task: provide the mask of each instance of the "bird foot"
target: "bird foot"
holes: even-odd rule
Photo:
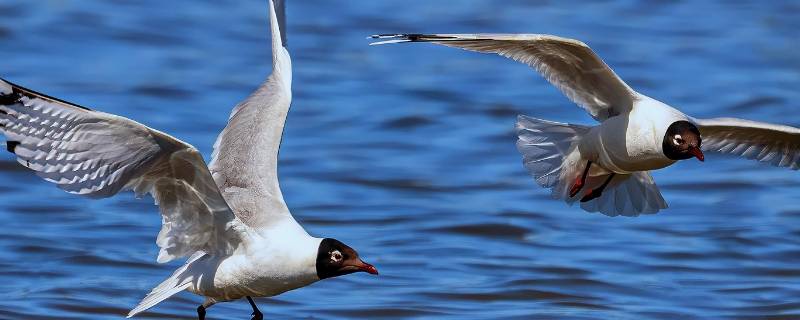
[[[587,178],[587,176],[591,167],[592,163],[592,161],[587,161],[586,167],[584,169],[582,174],[576,178],[576,179],[573,185],[570,190],[569,197],[571,198],[577,195],[579,191],[583,188]]]
[[[581,198],[580,202],[587,202],[600,197],[602,194],[602,189],[594,189],[587,193],[586,193],[584,197],[582,198]]]
[[[198,320],[203,320],[205,319],[206,311],[205,309],[202,305],[197,308]]]
[[[573,185],[570,190],[569,196],[571,198],[578,194],[579,191],[583,188],[584,184],[582,177],[578,177]]]
[[[250,315],[254,316],[250,319],[253,320],[263,320],[263,314],[260,312],[255,311]]]

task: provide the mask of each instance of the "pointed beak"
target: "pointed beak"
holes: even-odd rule
[[[355,265],[358,269],[360,271],[366,272],[370,274],[377,275],[379,274],[377,269],[374,266],[359,259],[358,263]]]
[[[700,149],[701,148],[695,147],[691,147],[689,150],[690,153],[699,160],[699,161],[704,162],[704,155]]]

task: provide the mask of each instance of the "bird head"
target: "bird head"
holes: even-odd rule
[[[316,267],[317,274],[320,279],[324,279],[353,273],[358,272],[365,272],[376,275],[378,274],[377,269],[372,265],[361,260],[358,254],[354,249],[335,239],[325,238],[320,243],[317,256]]]
[[[694,157],[701,161],[704,161],[704,155],[701,150],[701,145],[702,141],[699,130],[695,125],[688,121],[678,121],[671,124],[668,128],[664,138],[662,146],[665,156],[672,160],[682,160],[689,159]]]

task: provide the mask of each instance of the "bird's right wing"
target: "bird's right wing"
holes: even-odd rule
[[[110,197],[122,190],[132,189],[138,194],[150,193],[159,205],[162,216],[162,228],[157,239],[160,250],[158,262],[165,262],[200,251],[212,254],[230,254],[241,241],[240,232],[244,231],[220,194],[200,154],[194,147],[165,134],[125,118],[88,109],[35,92],[0,79],[0,131],[6,138],[6,149],[17,156],[17,161],[47,181],[54,183],[67,192],[98,198]]]
[[[281,218],[292,217],[283,199],[277,175],[278,155],[285,123],[292,97],[291,91],[292,69],[290,56],[285,46],[285,27],[281,22],[285,6],[283,0],[274,1],[270,0],[270,22],[272,34],[273,72],[259,88],[234,108],[226,126],[217,139],[209,168],[223,195],[239,219],[249,226],[255,228],[262,228]]]
[[[788,167],[794,170],[800,169],[800,128],[733,118],[716,118],[712,119],[692,119],[699,129],[702,140],[701,146],[703,150],[730,154],[769,163],[775,166]]]
[[[630,112],[637,94],[585,44],[579,41],[550,35],[531,34],[389,34],[387,35],[375,35],[371,37],[383,40],[370,45],[407,42],[430,42],[477,52],[497,54],[528,65],[537,71],[571,100],[588,111],[595,120],[602,121],[613,116]]]

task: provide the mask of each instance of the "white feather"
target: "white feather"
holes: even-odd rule
[[[195,279],[194,275],[187,272],[192,264],[196,261],[205,256],[205,252],[197,252],[187,260],[185,264],[176,270],[172,275],[157,286],[134,308],[129,312],[126,318],[130,318],[154,306],[164,300],[180,292],[189,288]]]
[[[704,150],[735,155],[768,163],[775,166],[787,167],[793,170],[800,169],[800,129],[793,127],[732,118],[717,118],[715,119],[691,119],[697,124],[702,136],[702,146]]]

